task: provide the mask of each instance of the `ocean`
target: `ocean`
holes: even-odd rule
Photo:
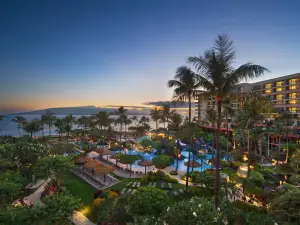
[[[20,131],[23,136],[23,132],[22,130],[18,131],[17,124],[11,120],[15,118],[15,116],[11,115],[8,116],[5,116],[1,122],[0,120],[0,136],[8,135],[9,136],[16,136],[14,137],[20,136]],[[41,119],[41,115],[24,115],[23,117],[28,121],[30,121],[34,119]],[[36,133],[36,136],[43,136],[43,132],[44,132],[45,136],[49,134],[49,129],[47,125],[44,126],[44,131],[40,131],[41,132]],[[150,124],[151,128],[155,129],[155,122],[150,119]],[[52,134],[57,134],[55,130],[57,128],[53,127],[52,126],[51,133]],[[67,115],[56,115],[57,118],[62,118],[66,116]],[[138,119],[146,115],[136,115]],[[81,115],[72,115],[76,118],[82,117],[81,116]],[[77,125],[73,125],[73,129],[75,129],[79,127]],[[134,122],[129,126],[134,126],[136,121],[132,121]],[[160,128],[164,125],[160,124]],[[145,116],[149,118],[151,117],[149,116]],[[129,115],[129,117],[133,117],[131,116]]]

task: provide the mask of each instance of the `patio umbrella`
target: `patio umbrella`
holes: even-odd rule
[[[137,163],[140,167],[141,166],[145,167],[145,175],[146,173],[146,167],[152,166],[153,165],[152,161],[140,161]]]
[[[94,172],[96,173],[104,176],[104,180],[105,182],[106,175],[112,173],[114,170],[114,168],[110,166],[102,166],[94,168]]]
[[[78,164],[85,164],[87,162],[93,160],[89,157],[85,156],[80,156],[76,159],[75,163]]]
[[[199,162],[191,160],[191,161],[188,162],[188,161],[183,164],[186,166],[190,165],[188,166],[194,168],[201,167],[201,164]]]

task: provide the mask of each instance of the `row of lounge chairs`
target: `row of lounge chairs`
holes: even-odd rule
[[[97,180],[95,178],[91,177],[79,169],[70,170],[72,171],[72,172],[81,178],[92,186],[96,188],[96,189],[100,189],[105,187],[105,185]]]

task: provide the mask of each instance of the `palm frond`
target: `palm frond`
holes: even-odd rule
[[[233,42],[228,35],[219,35],[216,39],[214,44],[214,48],[216,52],[217,57],[221,63],[223,63],[228,65],[233,64],[236,56],[236,53],[233,44]]]

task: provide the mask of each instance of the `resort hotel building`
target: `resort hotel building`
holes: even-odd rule
[[[275,113],[279,113],[285,111],[287,111],[294,115],[295,121],[293,128],[294,130],[293,134],[290,134],[290,138],[300,142],[300,77],[300,73],[299,73],[262,81],[254,83],[242,83],[236,86],[238,92],[253,92],[266,97],[271,101],[275,109]],[[209,107],[214,107],[216,104],[216,100],[214,96],[212,96],[205,100],[200,97],[196,98],[195,107],[195,116],[198,121],[202,121],[205,120],[206,112]],[[227,128],[227,124],[223,124],[221,130]],[[233,108],[237,107],[237,103],[232,103]],[[205,126],[203,127],[209,129],[211,126]],[[228,127],[232,128],[230,122]],[[299,121],[296,120],[299,118]]]

